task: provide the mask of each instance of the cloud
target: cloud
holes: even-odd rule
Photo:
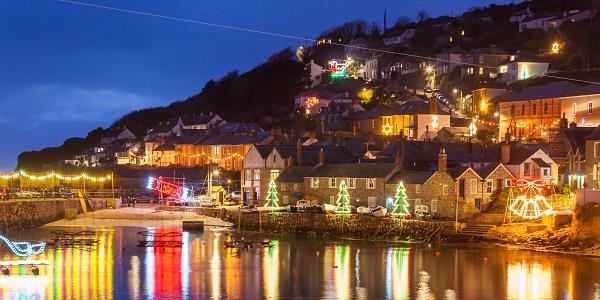
[[[28,119],[33,124],[39,124],[44,122],[97,123],[105,124],[110,123],[130,111],[154,105],[156,105],[156,101],[151,97],[141,95],[136,93],[107,88],[99,88],[95,89],[72,87],[68,87],[57,85],[43,85],[30,87],[24,92],[23,99],[26,103],[31,103],[30,111]]]

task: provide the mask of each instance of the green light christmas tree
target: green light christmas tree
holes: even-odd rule
[[[409,204],[406,199],[407,199],[406,190],[402,182],[400,182],[397,187],[396,191],[395,200],[393,204],[393,209],[392,214],[395,216],[403,216],[408,215],[410,214],[409,210],[408,212]]]
[[[275,207],[279,207],[278,203],[277,190],[275,182],[271,179],[269,186],[269,190],[266,198],[267,202],[265,206],[266,207],[270,207],[274,208]]]
[[[336,213],[341,214],[346,214],[351,213],[351,210],[349,205],[350,201],[349,195],[348,193],[346,184],[344,180],[342,180],[339,187],[339,191],[337,197],[337,206],[335,210]]]

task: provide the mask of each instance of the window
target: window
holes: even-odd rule
[[[415,206],[422,205],[421,199],[420,198],[416,198],[415,201]]]
[[[486,193],[491,194],[493,191],[493,181],[492,179],[488,179],[487,181],[486,179]]]
[[[275,180],[279,175],[279,172],[281,171],[277,170],[270,170],[270,178],[271,180]]]
[[[531,174],[531,163],[524,163],[524,176],[530,176]]]
[[[514,116],[515,114],[515,105],[513,104],[511,104],[511,108],[510,112],[511,110],[511,115]]]
[[[298,191],[298,183],[294,183],[293,187],[294,191]]]
[[[532,114],[534,114],[535,116],[536,112],[536,103],[533,103],[532,108]]]
[[[521,115],[525,115],[525,106],[526,108],[525,104],[522,104],[521,111]]]
[[[592,109],[593,105],[592,102],[588,102],[588,114],[592,115],[590,114],[592,114]]]
[[[438,200],[436,199],[432,199],[431,202],[431,213],[437,213],[438,204]]]
[[[319,182],[318,178],[311,178],[311,187],[314,188],[318,188],[319,186]]]
[[[277,159],[276,155],[273,155],[272,157],[273,159],[272,160],[275,164],[276,160],[276,157]]]
[[[367,184],[366,188],[369,189],[375,189],[375,179],[373,178],[368,178],[367,180]]]
[[[577,111],[577,103],[573,103],[572,106],[572,115],[576,115]]]
[[[329,178],[329,188],[336,188],[337,186],[337,179],[335,178]]]
[[[416,184],[415,187],[415,194],[420,194],[421,186],[420,184]]]
[[[253,180],[256,181],[260,181],[260,169],[255,169],[253,175]]]
[[[214,145],[213,150],[213,155],[215,156],[219,156],[219,151],[220,153],[219,149],[220,151],[219,145]]]
[[[335,196],[330,196],[329,199],[330,204],[332,205],[336,205],[336,201]]]
[[[484,64],[484,57],[482,56],[478,56],[479,64]],[[482,69],[481,67],[480,69]]]
[[[594,157],[596,158],[600,157],[600,142],[595,142],[594,145]]]
[[[285,205],[289,203],[289,196],[283,196],[283,204]]]
[[[484,74],[484,70],[481,66],[479,69],[479,75],[483,75]]]
[[[508,187],[511,186],[511,180],[509,179],[505,179],[504,182],[504,187]]]
[[[376,207],[377,205],[376,197],[372,196],[370,196],[367,198],[368,202],[368,207]]]
[[[356,178],[349,178],[347,179],[348,183],[348,188],[353,189],[357,188],[356,187]]]
[[[286,191],[287,189],[287,185],[285,183],[281,183],[281,191]]]
[[[448,195],[448,185],[443,185],[442,188],[442,194],[444,195]]]
[[[542,176],[545,177],[549,177],[550,175],[550,169],[548,168],[542,168]]]
[[[544,103],[544,114],[548,114],[549,112],[549,107],[548,103]]]
[[[470,193],[473,194],[477,194],[477,192],[478,180],[476,179],[471,179],[470,182]]]

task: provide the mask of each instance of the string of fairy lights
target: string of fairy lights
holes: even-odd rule
[[[170,153],[166,154],[162,153],[159,157],[165,158],[176,157],[192,159],[197,159],[197,158],[210,160],[212,162],[218,162],[226,160],[235,159],[243,159],[242,155],[238,153],[234,153],[227,155],[219,157],[213,156],[206,153],[190,154],[174,153]],[[145,156],[130,154],[136,158],[141,159],[147,158]]]
[[[276,37],[298,40],[314,42],[318,44],[322,42],[317,39],[273,32],[266,31],[249,28],[221,24],[210,22],[189,19],[164,15],[109,6],[89,3],[72,0],[57,0],[60,2],[68,4],[84,6],[100,9],[157,18],[174,21],[183,22],[239,31],[259,34]],[[365,46],[346,44],[329,40],[325,43],[333,45],[360,50],[364,50],[387,54],[398,55],[446,63],[458,63],[450,59],[446,59],[428,56],[390,50],[373,48]],[[541,76],[590,84],[600,85],[600,82],[573,78],[555,75],[546,73]],[[500,67],[494,66],[489,66],[481,64],[464,62],[460,62],[460,65],[477,67],[489,69],[500,70]],[[507,71],[517,73],[517,70]]]
[[[84,180],[92,182],[103,182],[108,181],[112,179],[112,175],[109,174],[104,176],[91,176],[87,174],[83,173],[76,175],[63,175],[59,173],[52,171],[48,173],[44,174],[34,174],[25,172],[21,170],[17,172],[0,174],[0,179],[7,180],[20,178],[24,178],[37,181],[49,180],[50,179],[55,179],[63,181],[77,181]]]

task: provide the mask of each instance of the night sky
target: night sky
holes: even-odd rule
[[[301,41],[285,39],[180,22],[103,10],[48,0],[0,0],[0,123],[3,135],[0,150],[0,170],[13,170],[18,152],[60,145],[65,138],[84,135],[93,128],[107,126],[124,114],[136,109],[167,104],[199,92],[209,78],[219,78],[230,70],[246,71],[266,59],[274,52],[289,46],[296,48]],[[480,0],[449,1],[445,0],[399,0],[355,1],[328,0],[288,1],[284,0],[238,1],[225,0],[101,1],[86,1],[91,3],[178,17],[314,38],[324,30],[356,18],[383,23],[383,9],[388,9],[388,27],[400,16],[415,18],[417,11],[426,10],[431,16],[459,14],[471,7],[488,5],[492,1]],[[503,4],[511,1],[493,1]]]

